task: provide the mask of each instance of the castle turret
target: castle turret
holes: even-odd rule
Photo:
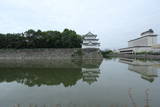
[[[101,44],[97,41],[100,39],[95,38],[98,36],[96,35],[95,35],[90,32],[85,35],[84,36],[83,42],[82,45],[82,49],[91,48],[92,48],[95,49],[93,48],[99,49],[100,45]]]

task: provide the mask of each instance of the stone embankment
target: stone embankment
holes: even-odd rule
[[[133,58],[142,59],[157,60],[160,60],[160,55],[156,55],[146,54],[112,54],[107,56],[118,57],[130,58],[135,59]]]
[[[68,49],[0,49],[0,59],[6,59],[4,60],[10,59],[8,60],[13,59],[18,59],[16,60],[23,59],[23,60],[28,59],[26,60],[30,59],[32,60],[33,59],[102,59],[102,56],[99,50],[95,50],[91,49],[91,50],[89,49],[85,50],[78,48],[72,48]]]

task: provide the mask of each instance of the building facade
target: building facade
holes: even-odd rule
[[[99,49],[100,45],[99,41],[98,43],[99,39],[97,39],[97,35],[95,35],[90,32],[85,35],[84,36],[82,45],[82,49],[86,49],[90,48],[93,49],[91,48],[95,49]]]
[[[128,41],[128,47],[126,48],[119,49],[120,53],[131,53],[144,52],[148,52],[153,51],[156,49],[152,48],[157,45],[157,36],[152,29],[149,29],[149,30],[140,34],[140,37],[132,40]]]
[[[152,46],[156,44],[157,44],[157,35],[155,34],[154,33],[152,29],[149,30],[141,34],[141,37],[128,41],[128,47],[141,46]]]

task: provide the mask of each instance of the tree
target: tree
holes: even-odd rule
[[[62,33],[58,31],[44,31],[38,30],[36,31],[32,29],[31,29],[21,34],[20,33],[14,34],[9,34],[11,33],[5,34],[0,34],[0,46],[1,50],[3,48],[22,48],[80,48],[81,46],[82,41],[82,37],[80,35],[76,34],[76,32],[72,30],[66,29],[62,32]]]

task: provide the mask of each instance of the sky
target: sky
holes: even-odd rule
[[[0,0],[0,33],[18,33],[23,32],[29,29],[39,30],[55,30],[62,31],[66,28],[74,30],[80,35],[84,35],[89,32],[91,32],[98,35],[99,40],[101,44],[101,49],[117,49],[127,47],[127,41],[139,37],[140,33],[141,33],[151,28],[155,31],[156,34],[160,35],[160,0]]]

